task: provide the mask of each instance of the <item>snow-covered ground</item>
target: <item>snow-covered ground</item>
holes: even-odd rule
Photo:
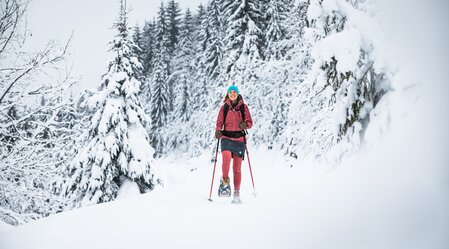
[[[216,195],[221,160],[218,161],[212,202],[207,201],[213,167],[209,155],[184,162],[172,159],[164,159],[157,162],[165,181],[164,187],[143,195],[131,196],[112,202],[88,207],[59,214],[0,233],[0,248],[66,248],[249,248],[447,248],[449,241],[447,234],[449,228],[447,172],[442,165],[441,157],[431,160],[432,154],[415,153],[414,149],[422,149],[426,142],[421,140],[423,144],[412,144],[409,140],[420,139],[419,135],[408,138],[408,130],[398,131],[382,146],[372,148],[351,161],[334,168],[322,166],[298,164],[290,168],[281,155],[271,151],[258,150],[250,153],[257,195],[254,198],[247,161],[244,161],[242,187],[243,205],[230,204],[231,198],[221,198]]]
[[[13,228],[13,226],[6,223],[2,221],[0,221],[0,233],[4,231],[6,231]]]

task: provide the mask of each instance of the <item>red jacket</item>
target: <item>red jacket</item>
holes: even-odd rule
[[[216,124],[216,131],[220,130],[233,131],[242,131],[239,127],[239,123],[245,122],[249,130],[252,126],[252,119],[249,110],[248,105],[244,104],[243,99],[239,96],[237,105],[234,107],[232,107],[231,101],[228,99],[225,104],[229,106],[228,112],[227,113],[226,120],[224,120],[224,104],[220,109],[217,119]],[[244,142],[244,137],[235,138],[231,138],[225,136],[221,137],[231,140],[240,142]],[[241,113],[240,108],[244,108],[244,118]]]

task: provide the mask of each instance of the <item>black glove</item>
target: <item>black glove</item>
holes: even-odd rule
[[[245,122],[241,122],[240,124],[239,122],[239,128],[243,130],[249,129],[248,128],[248,127],[246,123]]]
[[[216,139],[220,139],[222,136],[222,131],[218,130],[215,132],[215,137]]]

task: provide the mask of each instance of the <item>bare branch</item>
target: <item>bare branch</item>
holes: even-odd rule
[[[23,52],[13,51],[17,53],[17,57],[12,62],[13,65],[18,64],[22,64],[15,66],[8,66],[0,69],[0,70],[7,80],[4,83],[5,90],[0,94],[0,104],[15,85],[22,79],[33,71],[41,67],[50,65],[58,62],[64,59],[73,35],[73,31],[70,37],[61,50],[55,55],[53,54],[56,49],[55,41],[48,42],[45,48],[30,58],[26,59],[27,55]],[[4,53],[11,43],[12,40],[18,40],[19,38],[17,33],[28,6],[29,0],[3,0],[0,4],[0,56]],[[28,61],[24,63],[20,63],[23,59]]]
[[[54,42],[50,41],[46,46],[44,50],[36,54],[34,58],[32,58],[28,64],[28,68],[18,76],[12,81],[4,92],[0,97],[0,104],[4,98],[9,92],[14,85],[22,78],[27,75],[33,70],[37,69],[38,67],[56,63],[64,59],[64,57],[67,53],[68,47],[72,38],[72,34],[69,39],[60,53],[52,58],[46,59],[50,55],[54,48]]]
[[[25,14],[29,1],[27,0],[23,1],[19,0],[5,0],[5,2],[0,4],[0,47],[1,47],[0,51],[0,55],[2,54],[15,36],[18,30],[18,26]]]
[[[3,94],[0,98],[0,103],[1,103],[3,99],[6,95],[17,82],[19,80],[24,76],[30,72],[34,67],[32,67],[28,69],[20,75],[11,83]]]

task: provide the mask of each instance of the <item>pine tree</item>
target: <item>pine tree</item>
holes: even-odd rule
[[[279,43],[286,39],[288,30],[286,25],[286,21],[288,17],[288,12],[293,8],[293,4],[291,0],[283,1],[269,0],[266,12],[265,11],[266,29],[265,38],[266,44],[265,57],[268,59],[272,57],[280,59],[285,53],[286,48],[282,47]]]
[[[254,61],[262,59],[263,43],[263,33],[261,29],[263,25],[262,19],[262,15],[260,11],[261,5],[259,0],[236,0],[226,6],[225,15],[227,18],[228,25],[227,30],[228,56],[228,60],[226,70],[228,73],[232,70],[243,70]]]
[[[147,78],[151,75],[154,66],[155,48],[156,41],[155,34],[155,25],[156,27],[155,21],[151,22],[145,22],[143,29],[141,53],[143,54],[142,65],[142,73],[146,79]]]
[[[164,62],[164,55],[168,55],[168,51],[164,50],[165,51],[160,51],[156,57],[155,66],[151,82],[152,93],[150,101],[151,101],[151,110],[150,114],[151,120],[151,125],[150,129],[154,132],[150,137],[151,144],[156,150],[156,156],[160,156],[163,151],[164,142],[161,133],[162,128],[167,124],[167,118],[170,105],[169,102],[169,90],[167,84],[168,79],[167,66]]]
[[[195,24],[196,30],[197,32],[200,28],[201,30],[201,24],[202,24],[204,19],[206,18],[206,14],[207,14],[205,9],[203,5],[201,3],[198,7],[197,12],[197,14],[194,19],[195,20]]]
[[[170,55],[172,55],[179,41],[180,31],[180,22],[181,10],[178,3],[173,0],[169,0],[167,8],[166,10],[167,18],[167,25],[168,31],[169,47],[168,47]]]
[[[191,113],[188,108],[190,105],[190,91],[192,80],[192,76],[194,73],[194,65],[192,65],[191,61],[194,60],[195,54],[193,35],[193,19],[191,13],[189,9],[187,9],[184,19],[181,33],[181,37],[179,45],[179,50],[176,57],[175,64],[179,66],[176,73],[176,77],[178,82],[175,89],[175,93],[177,94],[176,99],[174,113],[178,116],[174,119],[182,121],[183,122],[188,121]]]
[[[178,44],[178,48],[175,52],[173,59],[173,72],[170,78],[174,83],[174,95],[172,96],[174,105],[174,110],[170,113],[169,118],[171,125],[163,127],[164,141],[166,141],[165,149],[172,151],[178,148],[178,151],[187,152],[190,146],[189,139],[191,136],[191,129],[180,129],[178,128],[184,126],[189,122],[192,111],[192,95],[190,91],[193,83],[193,77],[195,68],[192,62],[195,58],[195,50],[193,40],[193,18],[189,9],[187,9],[182,23],[181,30],[180,40]]]
[[[156,150],[156,156],[160,156],[162,154],[165,143],[161,132],[164,126],[166,126],[168,119],[168,113],[172,108],[172,99],[169,97],[172,96],[168,81],[170,73],[169,68],[169,42],[165,17],[165,10],[162,2],[159,13],[159,19],[156,32],[157,50],[154,67],[154,71],[150,79],[151,93],[151,111],[150,109],[151,124],[150,128],[153,132],[150,138],[151,144]]]
[[[154,70],[154,62],[157,51],[156,46],[156,24],[155,20],[151,21],[146,21],[143,28],[141,53],[142,53],[142,82],[140,95],[145,112],[148,114],[151,108],[150,102],[151,96],[151,87],[150,80]],[[149,129],[149,127],[146,128]]]
[[[211,33],[210,35],[211,29],[211,23],[209,22],[208,15],[211,11],[211,5],[207,5],[207,7],[201,23],[201,27],[199,35],[200,49],[201,53],[202,53],[207,50],[206,49],[211,37]]]
[[[159,66],[159,70],[163,70],[165,72],[160,72],[162,78],[159,78],[159,81],[163,79],[168,90],[167,99],[169,104],[168,106],[168,110],[171,111],[173,110],[173,97],[172,99],[174,88],[174,82],[169,81],[170,76],[172,73],[172,66],[171,58],[172,60],[170,34],[167,12],[162,1],[158,14],[158,20],[156,30],[156,52],[159,59],[155,57],[155,69],[158,59],[160,64]]]
[[[210,25],[210,37],[207,43],[205,54],[205,63],[207,76],[214,80],[220,73],[221,71],[221,66],[223,58],[224,48],[223,40],[224,36],[223,29],[223,24],[221,18],[220,5],[220,1],[216,0],[212,0],[210,4],[210,9],[208,13],[208,21],[207,21]]]
[[[207,95],[208,90],[209,89],[205,88],[207,79],[206,75],[205,56],[205,51],[208,39],[209,39],[209,26],[207,18],[207,12],[202,4],[200,4],[197,11],[198,13],[194,18],[194,30],[193,34],[194,40],[193,40],[195,52],[195,59],[194,80],[195,87],[198,88],[203,89],[204,93],[197,92],[193,92],[192,98],[199,100],[191,104],[198,106],[202,100],[201,96]]]
[[[125,182],[135,182],[142,193],[153,189],[158,182],[154,174],[154,167],[152,167],[152,156],[155,150],[150,146],[148,137],[144,128],[147,121],[146,115],[142,108],[138,95],[140,88],[140,83],[136,78],[136,73],[141,66],[133,52],[135,45],[129,37],[128,30],[126,3],[122,0],[118,21],[114,25],[118,33],[110,43],[114,59],[109,63],[108,71],[103,77],[97,93],[89,99],[92,108],[97,108],[88,130],[89,139],[85,149],[79,153],[67,171],[69,178],[64,193],[73,199],[77,207],[110,201],[115,199],[120,188]]]
[[[142,49],[144,46],[144,42],[140,28],[137,24],[134,28],[133,36],[132,37],[133,41],[136,46],[133,48],[133,52],[137,57],[138,61],[142,66],[145,60],[144,55]],[[140,82],[144,81],[145,77],[143,69],[143,67],[141,67],[136,73],[136,77]]]

